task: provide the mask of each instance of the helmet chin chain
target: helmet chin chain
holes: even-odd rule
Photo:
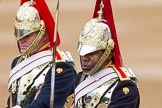
[[[24,58],[30,55],[31,51],[36,47],[44,35],[45,33],[45,28],[43,24],[42,24],[40,28],[40,30],[34,41],[32,43],[24,53],[22,53],[17,63],[20,63],[23,59]]]
[[[105,50],[105,51],[97,63],[94,68],[93,68],[88,72],[84,72],[83,70],[84,74],[92,76],[90,75],[92,75],[96,73],[103,64],[107,59],[110,55],[111,52],[114,47],[114,41],[111,39],[109,39],[107,44],[108,44]]]

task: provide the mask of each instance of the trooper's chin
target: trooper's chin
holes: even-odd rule
[[[83,72],[88,74],[90,71],[90,70],[85,69],[87,70],[83,69]]]
[[[26,53],[25,52],[25,50],[20,50],[20,54]]]

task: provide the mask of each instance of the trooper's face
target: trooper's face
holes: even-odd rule
[[[98,50],[100,51],[96,51],[83,56],[80,56],[81,66],[83,71],[85,72],[89,72],[95,65],[101,57],[104,52],[104,50]]]
[[[35,40],[38,34],[38,30],[37,32],[32,33],[19,40],[18,42],[20,50],[20,53],[25,53],[26,51]],[[29,53],[32,54],[38,52],[39,49],[44,45],[49,42],[49,37],[47,33],[45,33],[45,34],[41,39],[36,47],[32,49],[33,50]]]
[[[35,33],[32,33],[27,36],[26,36],[18,41],[19,46],[20,48],[20,52],[23,53],[28,49],[26,48],[30,48],[29,47],[35,39],[38,33],[37,32],[33,32]]]

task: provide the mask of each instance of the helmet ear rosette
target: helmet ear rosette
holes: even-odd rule
[[[16,17],[14,21],[15,34],[16,40],[19,40],[28,35],[36,31],[39,31],[42,26],[45,27],[45,25],[43,21],[44,20],[40,20],[40,17],[38,12],[36,8],[33,7],[33,3],[32,5],[30,1],[28,2],[26,2],[21,5],[18,9],[16,15]]]
[[[106,25],[103,21],[99,21],[97,18],[93,18],[95,19],[92,19],[86,23],[81,32],[78,45],[78,51],[80,55],[86,55],[86,54],[100,50],[106,49],[108,44],[108,42],[111,38],[111,34],[110,29],[107,24]]]

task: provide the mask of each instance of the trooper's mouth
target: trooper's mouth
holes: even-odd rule
[[[85,72],[90,71],[92,69],[90,67],[86,65],[82,65],[82,70]]]
[[[29,47],[25,46],[21,46],[20,48],[21,50],[25,50]]]

